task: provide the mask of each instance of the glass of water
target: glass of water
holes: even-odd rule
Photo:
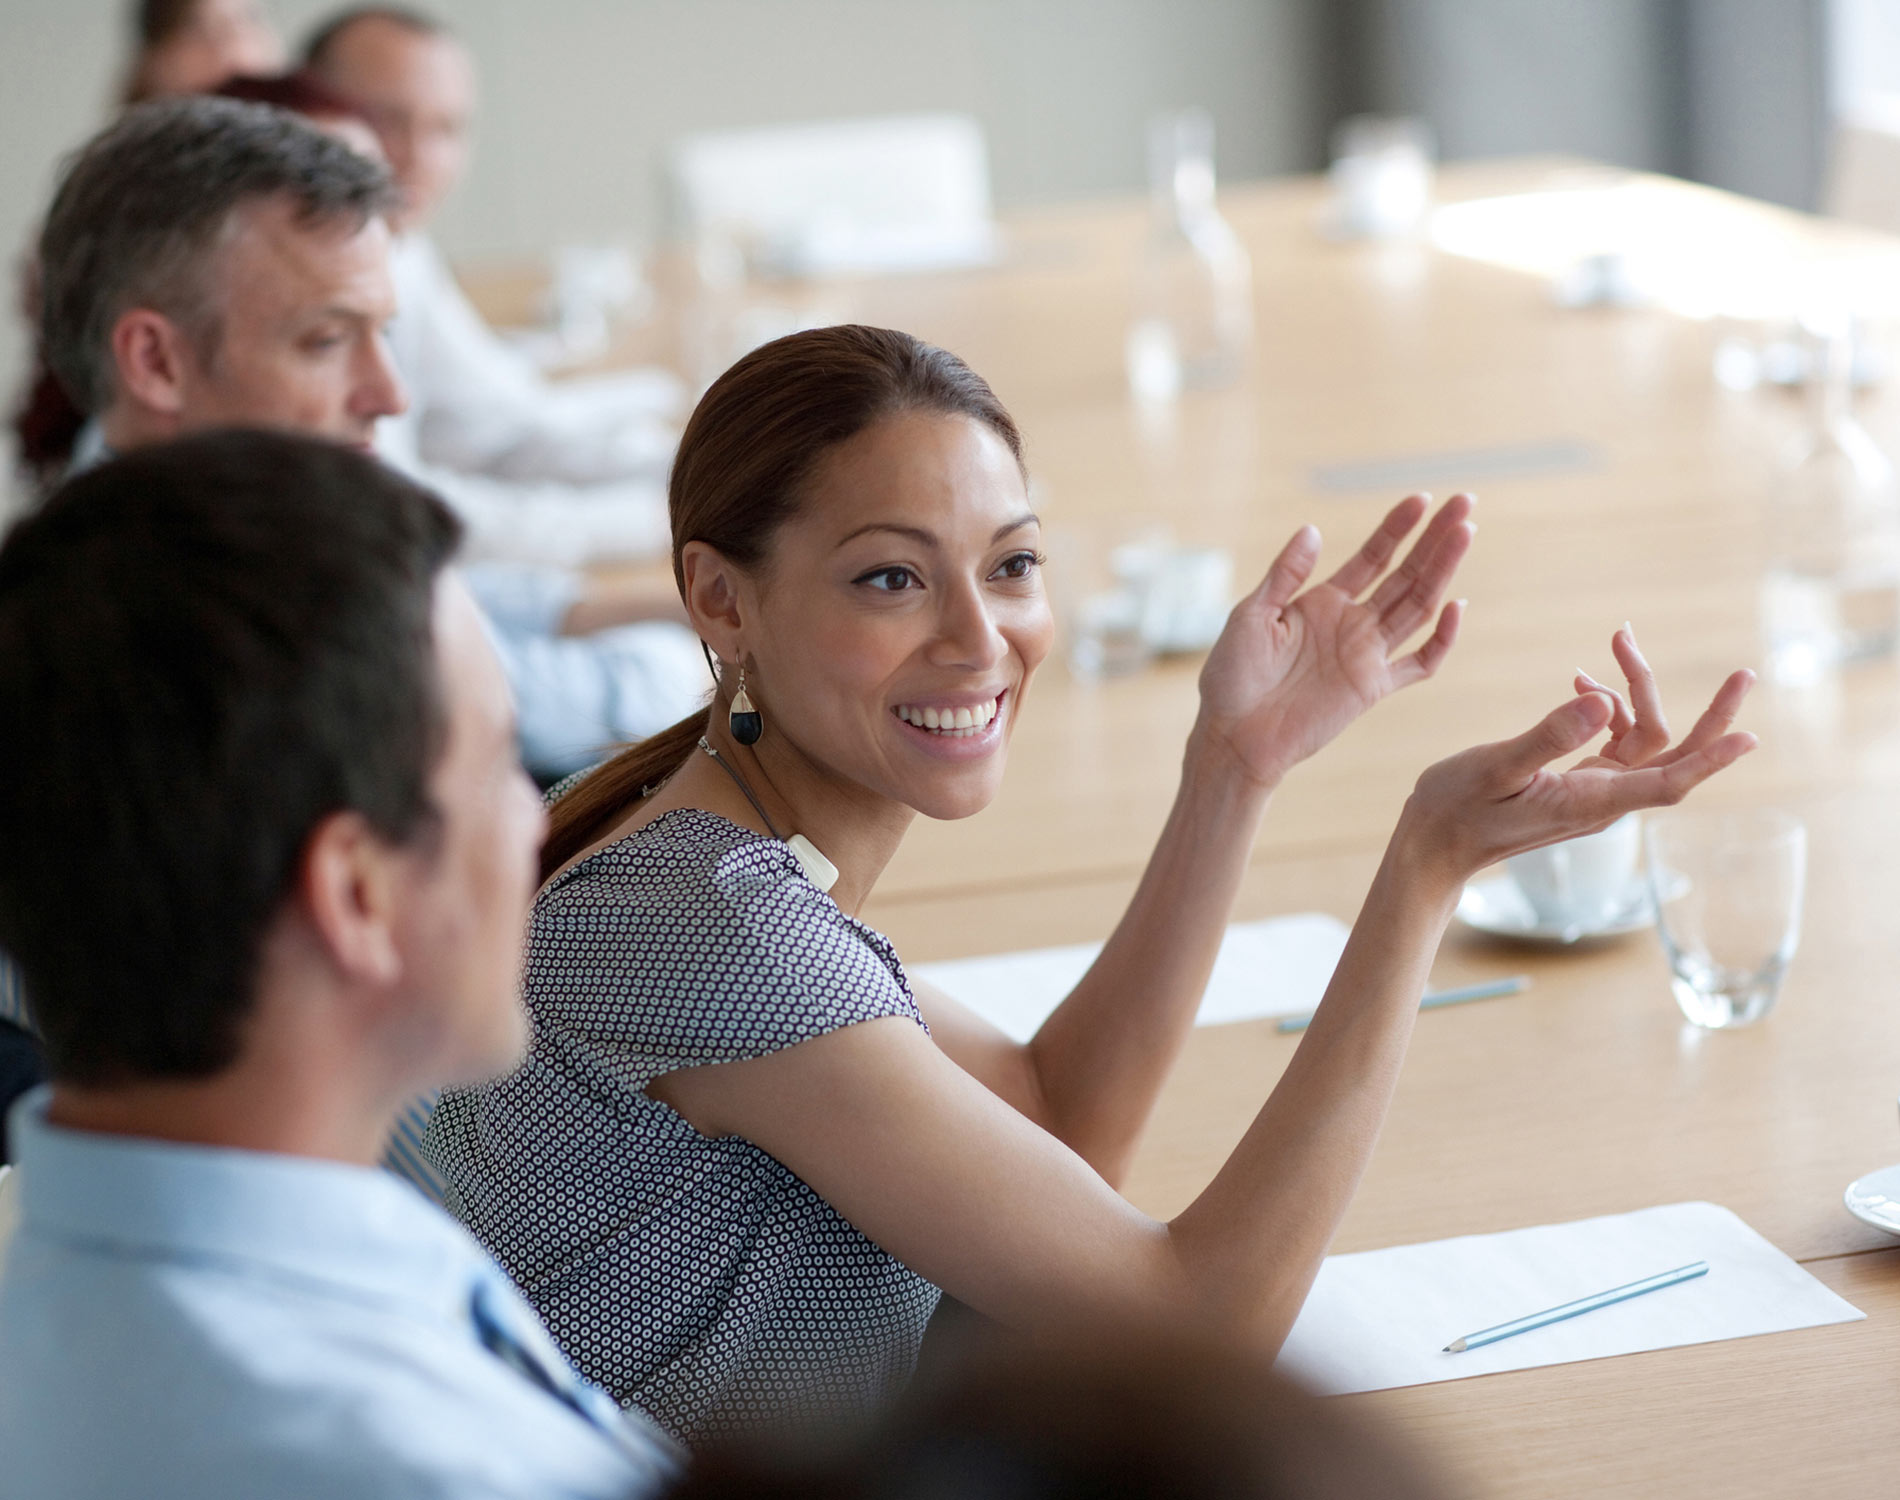
[[[1649,882],[1658,915],[1659,932],[1672,972],[1672,989],[1680,1009],[1690,1021],[1707,1028],[1737,1027],[1759,1020],[1773,1008],[1785,970],[1798,944],[1806,872],[1806,831],[1799,819],[1780,811],[1679,812],[1647,818],[1644,828]]]

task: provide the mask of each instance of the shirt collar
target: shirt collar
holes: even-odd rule
[[[23,1232],[150,1257],[245,1264],[370,1299],[403,1302],[458,1321],[464,1320],[472,1286],[493,1274],[487,1255],[465,1231],[404,1183],[380,1169],[312,1158],[68,1129],[47,1121],[50,1085],[24,1095],[12,1112],[10,1126],[20,1173],[20,1228]]]
[[[76,437],[66,470],[67,477],[72,477],[105,463],[116,455],[105,439],[101,422],[95,417],[87,420]]]

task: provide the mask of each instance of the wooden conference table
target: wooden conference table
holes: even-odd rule
[[[1533,266],[1595,248],[1613,218],[1731,269],[1749,253],[1786,285],[1807,274],[1900,282],[1900,244],[1692,187],[1554,161],[1462,167],[1441,173],[1441,203],[1551,190],[1611,191],[1580,213],[1517,208],[1465,216],[1456,253],[1432,242],[1338,243],[1321,234],[1324,184],[1302,179],[1228,189],[1221,205],[1254,256],[1258,344],[1247,380],[1155,412],[1131,404],[1121,366],[1127,295],[1145,221],[1136,201],[1051,209],[1010,219],[1006,263],[988,271],[758,290],[799,316],[893,323],[957,350],[990,378],[1026,430],[1039,508],[1062,556],[1082,558],[1158,522],[1182,540],[1229,546],[1250,579],[1301,521],[1317,521],[1338,556],[1406,489],[1476,490],[1480,536],[1457,589],[1472,601],[1462,641],[1437,679],[1388,701],[1289,779],[1268,816],[1236,916],[1320,909],[1350,921],[1403,799],[1423,765],[1468,744],[1517,732],[1562,698],[1576,666],[1609,676],[1608,634],[1631,619],[1684,726],[1731,666],[1760,663],[1755,604],[1777,456],[1804,421],[1797,397],[1720,389],[1710,373],[1716,339],[1740,326],[1663,308],[1561,310]],[[1508,949],[1455,927],[1436,962],[1436,984],[1528,972],[1527,994],[1424,1015],[1384,1135],[1335,1248],[1353,1250],[1705,1198],[1728,1206],[1869,1315],[1861,1323],[1349,1398],[1406,1429],[1473,1495],[1776,1494],[1878,1489],[1900,1447],[1900,1248],[1842,1210],[1845,1183],[1900,1156],[1900,672],[1889,664],[1802,689],[1761,687],[1745,717],[1762,749],[1698,795],[1706,805],[1789,807],[1809,821],[1811,869],[1803,944],[1774,1015],[1738,1033],[1696,1033],[1676,1013],[1653,934],[1570,951]],[[916,961],[1103,937],[1114,923],[1164,817],[1195,700],[1193,660],[1086,684],[1053,661],[1036,684],[999,802],[967,823],[917,825],[865,914]],[[1174,1213],[1210,1178],[1291,1056],[1298,1039],[1259,1022],[1195,1033],[1150,1126],[1128,1193],[1154,1214]],[[1900,452],[1900,394],[1891,380],[1860,404],[1873,433]],[[1723,293],[1692,273],[1667,294],[1678,305]],[[666,344],[665,317],[640,336]]]

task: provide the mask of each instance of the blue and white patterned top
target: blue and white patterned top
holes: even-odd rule
[[[525,1064],[505,1080],[443,1096],[426,1147],[447,1182],[447,1201],[515,1278],[579,1370],[689,1443],[866,1413],[907,1381],[939,1290],[867,1239],[787,1167],[744,1138],[708,1139],[646,1090],[650,1080],[677,1069],[754,1058],[864,1020],[900,1015],[924,1025],[891,944],[811,885],[788,846],[701,810],[674,810],[571,867],[541,892],[531,919],[525,993],[536,1033]]]

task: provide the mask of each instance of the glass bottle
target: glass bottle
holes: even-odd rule
[[[1246,250],[1216,207],[1212,118],[1205,110],[1192,109],[1155,116],[1149,127],[1151,223],[1138,268],[1127,345],[1128,378],[1133,391],[1143,398],[1170,398],[1186,387],[1213,387],[1233,382],[1245,368],[1253,334],[1252,269]]]
[[[1892,462],[1851,414],[1852,344],[1850,322],[1845,317],[1803,323],[1810,349],[1810,428],[1789,453],[1771,501],[1773,554],[1763,587],[1763,621],[1770,672],[1779,680],[1800,683],[1844,663],[1891,655],[1900,641],[1900,492]]]

